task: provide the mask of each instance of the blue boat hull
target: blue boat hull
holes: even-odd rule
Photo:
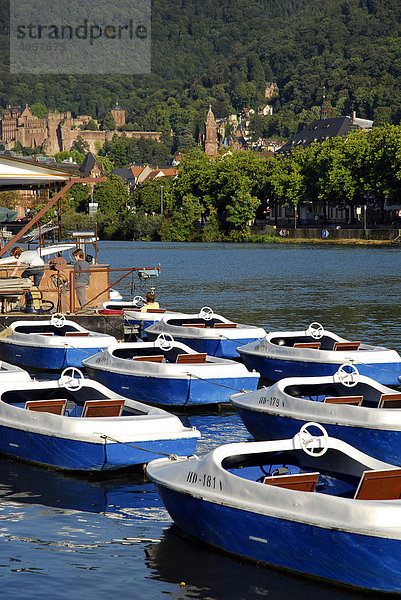
[[[49,436],[2,426],[0,430],[0,452],[8,456],[40,465],[57,469],[76,471],[98,471],[115,470],[146,463],[165,454],[190,455],[194,453],[197,439],[168,439],[164,440],[118,443],[97,444],[53,436]]]
[[[259,375],[252,377],[225,378],[209,380],[199,379],[195,377],[180,379],[171,379],[156,377],[140,377],[99,370],[86,366],[90,378],[98,381],[115,392],[132,399],[163,406],[185,406],[229,402],[230,396],[236,391],[244,389],[252,391],[257,389]]]
[[[261,377],[272,381],[276,381],[288,377],[302,377],[331,376],[335,374],[342,363],[324,363],[306,362],[277,359],[243,353],[241,355],[242,361],[249,370],[254,369],[260,373]],[[400,385],[398,378],[401,374],[401,363],[391,363],[361,364],[356,362],[355,364],[360,374],[367,376],[382,384],[392,386],[396,386]]]
[[[51,347],[25,346],[9,343],[0,343],[0,359],[25,368],[31,368],[38,369],[42,371],[58,371],[68,367],[73,367],[82,368],[82,360],[105,349],[105,347],[85,348],[75,348],[71,347],[63,348]]]
[[[401,466],[401,431],[376,429],[326,424],[320,417],[319,422],[324,426],[329,436],[338,438],[357,448],[361,451],[380,460]],[[256,440],[275,440],[292,438],[306,421],[249,410],[242,407],[236,407],[238,413],[246,428]]]
[[[281,519],[209,502],[189,495],[177,492],[156,484],[163,502],[177,526],[194,537],[217,548],[241,557],[344,585],[376,591],[400,593],[401,545],[400,541],[327,529],[290,520]]]

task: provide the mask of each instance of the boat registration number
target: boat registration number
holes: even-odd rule
[[[199,485],[201,487],[222,491],[223,487],[222,483],[220,479],[216,477],[206,473],[202,475],[199,475],[195,472],[189,471],[187,475],[186,482]]]
[[[259,404],[265,405],[267,404],[271,406],[278,407],[284,407],[284,400],[280,398],[273,396],[269,397],[265,396],[261,396],[260,398],[259,396]]]

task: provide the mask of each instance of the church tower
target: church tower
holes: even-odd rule
[[[112,107],[110,111],[114,119],[116,126],[117,129],[122,126],[125,125],[126,121],[125,111],[118,103],[116,100],[116,104]]]
[[[323,120],[327,119],[327,108],[326,101],[325,88],[323,88],[322,104],[321,107],[320,119]]]
[[[217,128],[215,118],[210,104],[205,123],[205,129],[206,131],[204,148],[205,152],[208,156],[215,157],[218,153]]]

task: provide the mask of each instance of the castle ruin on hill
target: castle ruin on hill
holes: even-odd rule
[[[31,110],[28,105],[24,107],[7,107],[0,121],[0,142],[6,150],[12,150],[18,141],[24,148],[40,148],[42,152],[51,155],[64,150],[70,151],[76,141],[86,142],[91,152],[96,153],[105,142],[111,140],[115,135],[120,136],[124,135],[128,138],[143,138],[153,139],[159,143],[162,133],[157,131],[131,131],[109,130],[86,130],[85,126],[94,119],[88,115],[81,115],[74,119],[69,111],[65,113],[57,112],[49,112],[45,118],[41,119],[33,115]],[[125,110],[117,104],[110,111],[118,128],[125,124]]]

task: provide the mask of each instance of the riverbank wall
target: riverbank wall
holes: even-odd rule
[[[273,226],[267,225],[263,227],[252,227],[252,233],[256,234],[277,235],[282,239],[303,240],[345,241],[348,240],[373,241],[389,241],[387,242],[401,241],[401,229],[389,228],[344,228],[338,229],[321,227],[317,228],[305,227],[291,227],[277,228]]]

